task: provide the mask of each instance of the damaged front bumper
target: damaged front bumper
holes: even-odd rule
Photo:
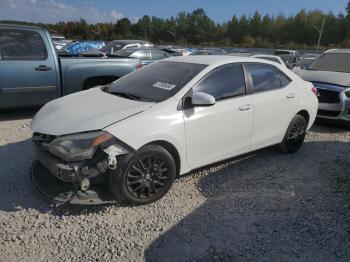
[[[117,164],[116,157],[117,153],[115,145],[110,143],[97,147],[94,154],[90,159],[86,159],[78,161],[66,161],[55,155],[50,152],[47,145],[54,139],[44,135],[34,134],[33,139],[34,148],[37,159],[33,164],[31,170],[31,177],[34,184],[38,191],[48,198],[55,201],[63,203],[69,202],[73,204],[92,205],[109,203],[114,201],[109,193],[108,183],[108,171],[116,168]],[[127,153],[126,149],[123,153]]]
[[[65,182],[52,175],[39,161],[34,161],[31,168],[30,172],[30,176],[34,186],[44,197],[51,201],[58,203],[68,203],[80,205],[96,205],[112,203],[116,202],[109,193],[108,185],[102,184],[96,185],[92,188],[84,191],[80,189],[75,184],[71,183]]]

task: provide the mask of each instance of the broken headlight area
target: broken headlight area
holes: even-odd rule
[[[91,159],[94,155],[99,146],[103,146],[107,147],[115,141],[113,136],[106,132],[100,131],[95,132],[89,132],[85,133],[62,136],[56,138],[51,142],[46,144],[42,144],[49,152],[67,162],[78,161],[84,160]],[[33,139],[35,142],[35,135]]]
[[[35,133],[33,136],[33,142],[37,159],[41,166],[52,175],[61,181],[73,184],[77,192],[84,192],[96,185],[105,183],[107,180],[107,173],[108,169],[115,169],[117,166],[117,156],[129,153],[132,149],[108,133],[103,131],[97,131],[61,136],[57,137],[48,135]]]

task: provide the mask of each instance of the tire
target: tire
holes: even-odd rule
[[[122,157],[119,161],[118,168],[110,173],[110,189],[114,198],[131,204],[141,205],[151,203],[156,201],[163,197],[170,189],[176,177],[176,166],[174,160],[168,151],[157,145],[148,145],[135,152]]]
[[[283,140],[280,146],[281,151],[285,153],[290,154],[297,152],[303,144],[305,137],[306,133],[307,125],[306,121],[304,117],[300,115],[296,115],[292,120],[287,130]]]

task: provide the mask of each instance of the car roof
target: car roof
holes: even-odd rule
[[[263,60],[255,58],[247,57],[234,56],[218,55],[198,55],[196,56],[181,56],[169,58],[166,61],[181,62],[198,64],[213,65],[240,62],[254,62],[270,64],[276,64],[267,60]]]
[[[350,53],[350,49],[349,48],[345,48],[343,49],[331,49],[326,51],[325,53]]]

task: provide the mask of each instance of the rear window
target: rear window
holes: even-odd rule
[[[159,102],[167,99],[177,93],[182,88],[200,72],[208,65],[168,61],[161,61],[149,65],[126,76],[112,83],[108,88],[108,92],[112,94],[125,93],[136,98],[141,101],[154,102]]]
[[[324,54],[311,64],[308,69],[311,70],[326,71],[341,72],[350,73],[350,53],[327,53],[329,54]]]
[[[247,64],[246,67],[248,71],[251,75],[253,82],[254,90],[255,92],[259,92],[273,90],[287,86],[291,81],[281,72],[276,68],[272,66],[264,64]]]
[[[0,29],[0,50],[2,59],[37,60],[46,59],[47,55],[45,44],[40,34],[34,31],[26,30]]]

